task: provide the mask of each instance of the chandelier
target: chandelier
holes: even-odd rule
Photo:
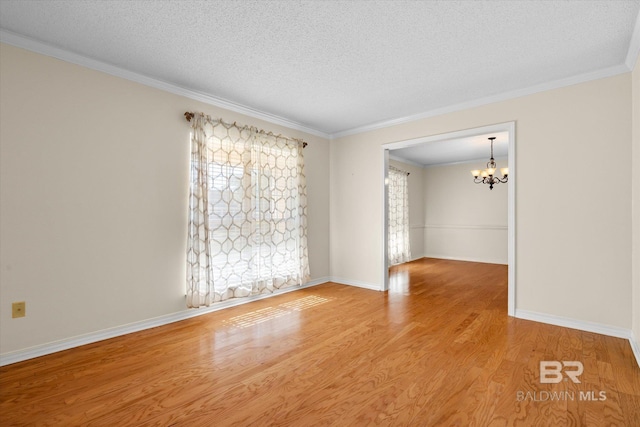
[[[497,168],[493,155],[493,143],[496,137],[490,137],[488,138],[491,142],[491,155],[490,160],[487,164],[487,168],[483,171],[479,170],[472,170],[471,173],[474,178],[474,182],[477,184],[483,183],[484,184],[488,184],[491,191],[494,185],[501,183],[506,183],[508,180],[508,168],[506,167],[500,169],[500,173],[504,176],[501,179],[494,175]]]

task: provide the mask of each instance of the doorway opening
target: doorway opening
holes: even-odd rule
[[[515,316],[516,290],[516,274],[515,193],[516,171],[515,152],[516,148],[515,121],[497,124],[453,132],[388,143],[381,146],[383,150],[383,222],[382,254],[383,258],[383,291],[389,290],[390,284],[389,276],[388,237],[389,206],[388,171],[391,160],[390,151],[403,149],[425,147],[432,157],[438,156],[443,152],[450,150],[455,141],[468,140],[480,137],[490,136],[494,134],[501,135],[507,146],[507,162],[509,169],[508,181],[501,186],[507,186],[507,236],[508,296],[507,311],[509,316]],[[467,170],[466,177],[469,181],[473,181],[473,176]],[[488,186],[481,185],[488,188],[478,188],[478,191],[490,191]],[[486,161],[489,157],[488,146],[487,142]],[[477,160],[478,155],[465,160]],[[478,160],[477,167],[484,163]]]

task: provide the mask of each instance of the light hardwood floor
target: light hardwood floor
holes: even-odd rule
[[[328,425],[355,426],[376,424],[398,426],[568,426],[591,425],[640,426],[640,372],[626,340],[507,317],[506,266],[426,259],[392,268],[392,289],[388,294],[335,284],[326,284],[224,310],[161,327],[89,345],[0,368],[0,426],[39,425],[182,426],[269,425],[298,426]],[[576,360],[585,364],[580,383],[539,384],[540,360]],[[602,390],[607,400],[585,400],[586,395],[599,397]]]

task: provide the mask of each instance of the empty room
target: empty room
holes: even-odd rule
[[[79,425],[156,426],[361,426],[640,426],[640,0],[550,1],[382,1],[0,0],[0,426]]]

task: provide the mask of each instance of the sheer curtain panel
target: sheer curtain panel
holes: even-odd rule
[[[409,261],[411,257],[409,237],[409,208],[408,185],[408,173],[390,166],[388,172],[388,257],[390,265],[400,264]]]
[[[187,307],[208,306],[214,302],[260,294],[271,293],[278,289],[302,284],[309,280],[309,270],[307,240],[307,207],[303,152],[303,142],[249,127],[231,124],[196,113],[191,120],[191,156],[187,266]]]

